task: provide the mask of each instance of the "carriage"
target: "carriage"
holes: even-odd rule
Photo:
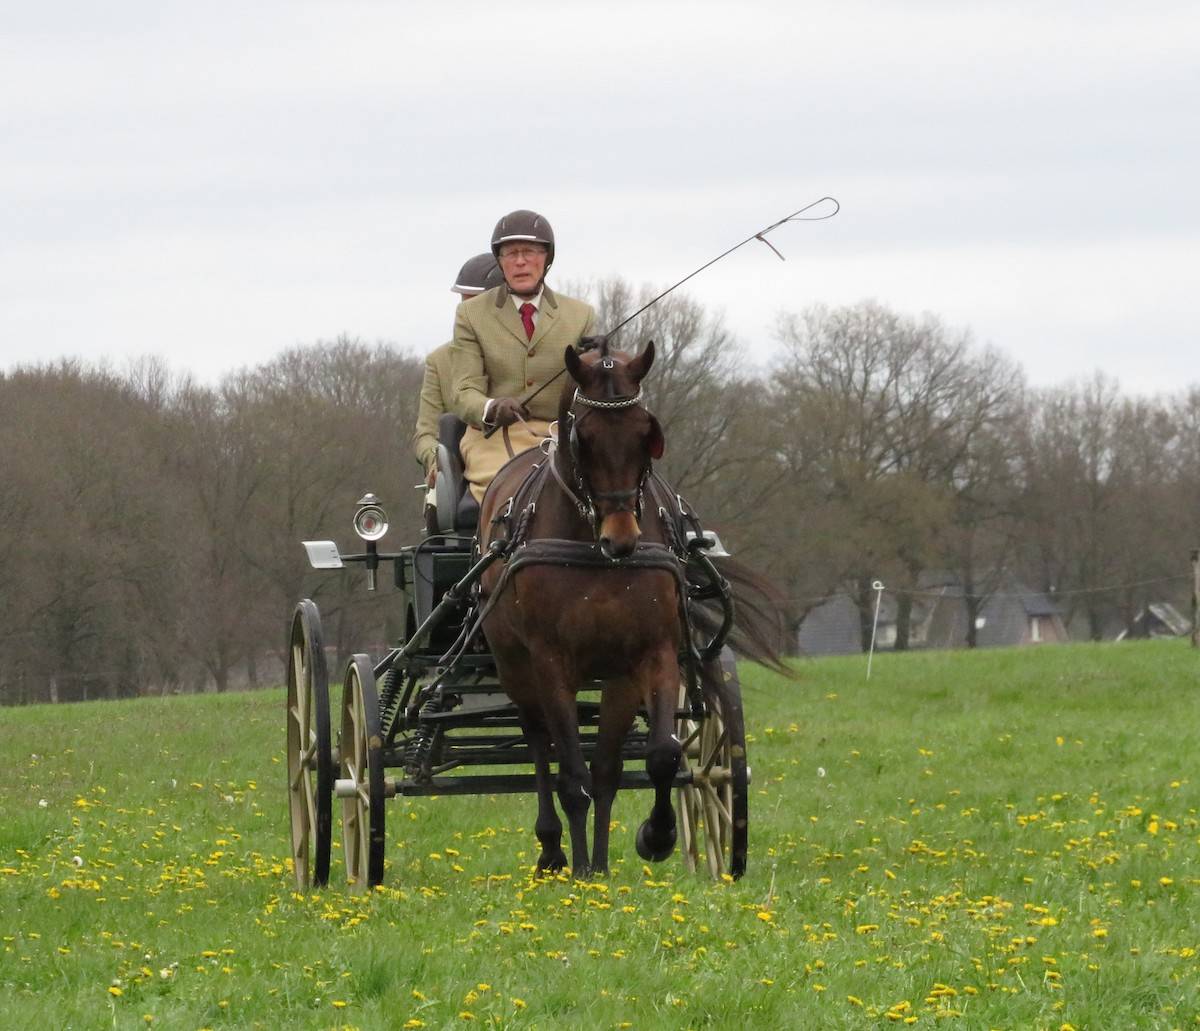
[[[501,687],[496,662],[479,631],[479,584],[489,566],[507,557],[504,541],[481,546],[477,528],[478,508],[465,487],[457,445],[463,424],[445,415],[439,430],[438,518],[416,543],[385,552],[377,546],[389,527],[383,508],[372,493],[360,499],[352,522],[362,550],[343,555],[333,541],[304,542],[311,565],[318,570],[362,566],[367,591],[379,588],[380,576],[393,587],[405,631],[384,655],[355,654],[347,663],[335,704],[318,608],[308,598],[297,603],[290,625],[287,682],[287,758],[292,860],[299,890],[326,885],[330,877],[335,799],[340,801],[344,871],[351,890],[364,890],[384,881],[387,800],[402,796],[492,795],[536,790],[531,751],[518,710]],[[683,754],[673,780],[680,852],[687,870],[706,870],[713,878],[740,877],[746,868],[750,773],[738,673],[726,638],[734,618],[729,588],[713,560],[726,555],[717,537],[692,519],[679,553],[686,568],[685,608],[705,606],[718,614],[710,636],[694,630],[685,635],[678,657],[678,694],[672,721]],[[650,733],[644,707],[621,747],[621,789],[653,787],[644,763]],[[579,737],[585,760],[596,751],[603,682],[588,682],[576,697]]]

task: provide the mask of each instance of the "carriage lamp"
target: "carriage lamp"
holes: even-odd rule
[[[366,586],[368,591],[375,591],[377,586],[377,576],[378,560],[376,548],[376,542],[385,535],[388,529],[387,517],[376,495],[368,492],[359,499],[353,523],[355,531],[366,543],[367,554],[365,559],[366,575]]]
[[[388,529],[388,523],[385,511],[379,503],[378,498],[372,493],[366,493],[357,503],[358,507],[354,519],[354,530],[364,541],[371,542],[377,541],[385,535]]]

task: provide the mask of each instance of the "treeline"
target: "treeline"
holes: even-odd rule
[[[160,363],[146,362],[121,374],[68,362],[9,372],[0,378],[0,439],[4,439],[4,474],[0,481],[0,698],[7,702],[47,701],[227,687],[239,681],[258,682],[263,664],[277,681],[289,610],[305,594],[319,600],[328,642],[346,653],[383,638],[388,630],[350,577],[310,575],[300,540],[330,537],[347,544],[355,500],[367,489],[391,500],[398,535],[417,533],[419,505],[411,486],[420,473],[405,452],[424,363],[388,347],[343,340],[286,352],[265,366],[229,375],[215,389],[175,377]]]
[[[1189,548],[1200,539],[1200,386],[1159,398],[1128,397],[1101,375],[1056,389],[1031,389],[1014,363],[932,316],[908,317],[870,302],[839,309],[816,307],[779,317],[775,360],[758,370],[720,317],[686,296],[671,296],[625,330],[616,344],[630,350],[653,338],[659,353],[646,390],[668,438],[663,471],[732,549],[779,580],[794,602],[797,625],[822,598],[845,591],[858,601],[865,643],[876,577],[899,589],[897,647],[907,645],[909,590],[935,569],[961,583],[972,616],[1006,582],[1054,593],[1069,617],[1096,637],[1115,623],[1129,625],[1145,601],[1188,597],[1182,578]],[[65,362],[0,373],[0,423],[4,468],[0,483],[0,702],[13,703],[212,689],[278,680],[286,619],[297,598],[311,595],[321,607],[328,643],[341,654],[381,647],[396,636],[394,607],[363,592],[360,572],[311,574],[299,541],[330,537],[350,547],[354,502],[367,489],[379,494],[392,516],[385,547],[416,542],[420,523],[419,470],[408,449],[424,360],[395,348],[345,339],[287,351],[265,365],[228,375],[215,387],[202,386],[151,360],[120,372]],[[598,326],[614,324],[650,294],[612,280],[584,288],[599,309]]]

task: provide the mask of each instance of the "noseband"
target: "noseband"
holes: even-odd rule
[[[585,476],[580,454],[578,427],[592,410],[617,411],[632,408],[641,404],[644,393],[640,387],[637,394],[607,399],[589,398],[576,388],[568,415],[570,422],[567,445],[574,476],[574,491],[570,488],[560,474],[554,461],[550,463],[556,479],[583,516],[592,526],[593,532],[598,538],[600,521],[596,509],[596,502],[616,502],[614,513],[630,512],[640,521],[642,513],[642,494],[652,466],[648,460],[640,474],[637,486],[631,489],[616,491],[593,491]],[[574,409],[577,404],[589,409],[577,418]]]

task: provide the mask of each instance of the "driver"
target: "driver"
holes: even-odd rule
[[[553,293],[544,281],[555,257],[554,233],[546,218],[532,211],[519,209],[499,219],[490,244],[505,283],[458,305],[451,351],[455,388],[455,410],[469,424],[460,446],[467,478],[474,498],[480,501],[493,476],[512,455],[538,445],[548,434],[550,423],[557,418],[559,390],[551,385],[525,404],[525,400],[563,369],[565,348],[578,346],[581,338],[590,334],[595,316],[590,304]],[[487,438],[482,431],[494,427],[500,431]]]

